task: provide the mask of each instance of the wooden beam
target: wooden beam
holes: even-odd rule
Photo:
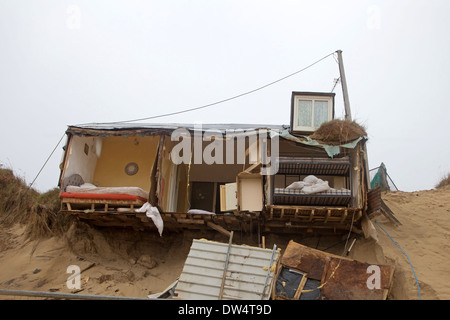
[[[231,237],[231,232],[227,230],[221,226],[214,223],[210,221],[207,221],[206,224],[209,227],[225,235],[226,236]]]

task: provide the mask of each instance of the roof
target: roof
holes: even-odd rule
[[[223,290],[223,299],[227,299],[240,300],[240,299],[251,300],[270,299],[271,285],[275,270],[272,266],[276,265],[279,255],[279,251],[275,249],[264,249],[256,247],[237,245],[231,245],[229,255],[226,277]],[[176,287],[175,291],[180,299],[195,300],[217,299],[219,298],[226,261],[229,244],[205,240],[200,240],[194,239],[192,245]]]
[[[183,128],[192,131],[196,131],[200,130],[203,132],[220,133],[222,134],[243,131],[249,131],[261,129],[277,130],[280,132],[289,128],[289,126],[285,125],[255,124],[210,124],[166,123],[92,123],[88,124],[69,125],[69,126],[66,132],[69,133],[79,135],[92,135],[96,136],[109,135],[121,135],[131,133],[146,135],[160,134],[165,132],[169,134],[177,129]]]

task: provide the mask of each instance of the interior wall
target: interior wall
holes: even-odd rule
[[[79,174],[83,179],[85,183],[92,183],[94,179],[94,174],[98,159],[98,155],[100,154],[102,145],[101,138],[95,137],[72,136],[71,140],[68,147],[68,157],[65,166],[64,173],[64,177],[68,177],[73,174]]]
[[[130,187],[139,187],[147,191],[151,190],[150,189],[151,178],[150,177],[153,164],[155,160],[159,141],[159,136],[114,136],[104,138],[102,148],[101,154],[98,160],[94,175],[93,183],[98,186],[109,187],[129,186]],[[136,174],[132,175],[128,175],[125,171],[125,166],[131,162],[136,163],[139,168]]]
[[[235,138],[232,145],[233,151],[232,163],[228,164],[227,159],[227,141],[221,139],[222,147],[222,154],[221,163],[216,163],[208,164],[203,160],[201,164],[191,163],[189,175],[189,181],[206,182],[218,182],[223,183],[236,182],[236,175],[244,170],[244,163],[238,163],[243,161],[238,158],[238,152],[241,152],[245,154],[247,148],[249,148],[249,142],[247,137],[242,149],[242,147],[238,145],[236,138]],[[202,153],[204,156],[205,150],[211,143],[210,141],[202,141]],[[249,155],[246,155],[247,168],[248,167]],[[194,158],[190,160],[194,163]]]

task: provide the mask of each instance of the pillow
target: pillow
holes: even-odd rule
[[[328,184],[328,181],[322,181],[321,179],[322,182],[314,184],[310,186],[306,186],[303,188],[303,192],[307,193],[305,194],[310,194],[317,193],[329,190],[330,188]]]
[[[307,185],[312,185],[318,182],[319,179],[313,175],[310,175],[306,177],[303,180],[303,182]]]
[[[63,179],[61,186],[62,191],[65,192],[68,185],[79,186],[83,184],[84,182],[83,178],[78,174],[72,174],[72,175]]]
[[[85,183],[81,185],[80,186],[80,187],[85,188],[95,188],[97,187],[93,184],[89,183]]]

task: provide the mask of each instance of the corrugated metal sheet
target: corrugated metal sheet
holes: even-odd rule
[[[270,249],[238,245],[231,245],[228,265],[223,292],[223,299],[242,300],[252,300],[269,299],[275,270],[272,266],[276,265],[279,255],[279,251]],[[228,249],[228,244],[204,240],[200,240],[194,239],[190,251],[179,279],[175,291],[181,299],[195,300],[218,299],[219,297]]]

